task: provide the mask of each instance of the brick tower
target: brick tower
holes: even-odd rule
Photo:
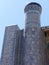
[[[41,49],[40,38],[40,27],[41,29],[40,24],[40,17],[42,9],[41,6],[37,3],[30,3],[27,5],[26,6],[24,10],[25,14],[26,14],[25,25],[25,50],[24,63],[26,65],[42,65],[42,54],[40,53]]]

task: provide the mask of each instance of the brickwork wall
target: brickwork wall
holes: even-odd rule
[[[6,27],[4,39],[3,47],[1,60],[1,65],[14,65],[14,61],[15,51],[15,45],[17,44],[18,40],[18,34],[19,28],[16,26],[8,26],[10,27]]]
[[[45,51],[46,53],[45,41],[45,35],[42,29],[40,31],[40,44],[41,48],[40,52],[42,56],[41,58],[42,62],[42,65],[46,65],[47,63],[46,59],[46,55]]]
[[[15,54],[15,58],[14,65],[23,65],[25,63],[23,63],[24,51],[24,41],[23,30],[20,30],[19,32],[19,36],[17,40],[18,40],[18,43],[16,45]]]

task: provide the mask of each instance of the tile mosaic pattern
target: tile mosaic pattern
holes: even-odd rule
[[[38,9],[39,5],[38,7],[35,5],[31,5],[27,6],[26,7],[27,11],[25,12],[26,14],[25,27],[25,52],[24,61],[25,65],[42,65],[42,47],[41,49],[42,46],[40,42],[40,11]],[[33,6],[32,8],[36,6],[36,8],[31,10],[30,7]],[[27,8],[28,7],[28,10]]]
[[[6,27],[4,39],[3,47],[1,60],[1,65],[14,65],[14,61],[15,51],[15,45],[17,44],[18,34],[19,28],[16,26],[8,26],[10,27]]]

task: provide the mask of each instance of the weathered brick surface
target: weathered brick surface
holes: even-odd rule
[[[18,40],[18,36],[19,32],[18,34],[19,28],[16,26],[8,26],[10,27],[6,27],[4,40],[2,53],[1,61],[1,65],[14,65],[14,61],[15,51],[15,44],[17,47],[18,42],[17,44]]]
[[[38,9],[39,6],[33,5],[29,4],[31,5],[27,6],[26,6],[25,10],[27,9],[27,11],[25,12],[26,14],[25,27],[25,50],[24,63],[26,65],[42,65],[42,53],[44,53],[40,51],[42,51],[42,47],[41,49],[42,46],[40,42],[40,11]],[[35,7],[36,6],[36,8],[34,9],[30,9],[31,7]],[[28,10],[27,7],[29,8]]]

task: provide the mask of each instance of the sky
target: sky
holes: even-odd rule
[[[41,26],[49,26],[49,0],[0,0],[0,58],[1,56],[2,49],[4,36],[5,28],[7,26],[13,25],[17,25],[21,28],[19,29],[23,29],[25,26],[25,19],[24,8],[27,4],[31,2],[35,2],[39,3],[42,7],[41,20]]]

